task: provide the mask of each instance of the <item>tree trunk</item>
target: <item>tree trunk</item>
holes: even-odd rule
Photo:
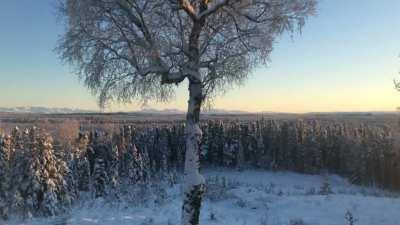
[[[199,125],[199,118],[201,105],[203,97],[202,92],[202,87],[200,82],[198,79],[189,81],[189,97],[186,126],[186,152],[185,157],[184,180],[184,198],[182,210],[182,225],[199,225],[199,218],[202,199],[205,187],[205,182],[203,177],[199,172],[199,147],[202,135],[202,132]]]

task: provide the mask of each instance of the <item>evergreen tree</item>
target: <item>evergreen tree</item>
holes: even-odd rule
[[[288,125],[287,149],[287,163],[288,169],[293,170],[295,170],[299,160],[299,153],[298,155],[299,149],[299,144],[297,127],[295,123],[296,122],[292,122]]]
[[[7,219],[8,215],[9,206],[8,201],[9,201],[10,175],[10,165],[9,165],[11,146],[11,137],[9,136],[0,136],[0,219]]]
[[[279,168],[284,169],[288,169],[291,159],[289,158],[290,156],[290,148],[289,137],[290,139],[289,130],[289,126],[288,122],[283,122],[281,126],[280,126],[278,139],[279,143],[279,149],[280,154],[278,158],[279,158]]]
[[[57,197],[60,202],[61,206],[60,206],[58,211],[65,211],[69,209],[72,205],[72,204],[78,197],[78,193],[79,189],[78,189],[75,175],[72,169],[64,159],[56,159],[56,163],[58,168],[58,176],[56,180],[57,184],[56,182]]]
[[[313,127],[309,127],[306,131],[305,135],[304,144],[305,151],[304,162],[304,171],[307,173],[316,173],[320,171],[321,167],[321,155],[320,155],[318,142],[316,140],[316,136],[315,131]]]
[[[110,164],[108,171],[109,182],[111,186],[112,192],[115,196],[116,194],[116,189],[120,182],[119,177],[119,151],[117,145],[112,145],[110,155],[108,161],[109,159],[109,166]]]
[[[25,130],[24,135],[18,135],[16,131],[12,134],[22,138],[24,145],[20,144],[16,145],[16,152],[12,170],[13,170],[12,182],[14,187],[12,192],[13,206],[16,210],[21,213],[26,217],[38,215],[44,216],[53,215],[61,211],[69,198],[70,193],[67,188],[66,182],[62,173],[63,164],[56,158],[52,143],[52,138],[47,134],[35,128]]]
[[[162,179],[165,179],[169,177],[169,173],[168,170],[170,169],[169,165],[169,161],[168,161],[170,153],[170,149],[168,143],[168,129],[164,128],[159,130],[158,144],[157,148],[159,153],[158,152],[160,159],[159,174]],[[136,159],[137,158],[138,158],[140,165],[142,171],[143,169],[143,163],[141,153],[140,156],[138,151]]]
[[[248,142],[245,130],[246,130],[242,124],[239,128],[238,133],[239,133],[237,155],[237,160],[236,167],[239,169],[243,169],[245,166],[245,146],[248,145]]]
[[[209,125],[207,122],[202,128],[203,131],[202,140],[200,148],[200,159],[203,165],[205,163],[210,163],[211,158],[210,139],[210,130]]]
[[[108,180],[106,168],[107,168],[106,162],[106,158],[105,156],[107,149],[105,145],[98,142],[94,149],[94,156],[93,175],[95,192],[95,196],[96,198],[101,197],[105,197],[106,195],[106,190],[107,180]]]
[[[90,165],[88,157],[89,139],[89,134],[85,132],[84,133],[80,133],[77,141],[77,145],[74,157],[74,169],[73,173],[76,181],[77,189],[80,191],[89,191],[90,185],[91,176],[90,169]]]
[[[268,162],[268,156],[266,156],[265,151],[266,153],[265,149],[264,138],[261,124],[257,120],[256,135],[256,143],[257,143],[255,152],[253,160],[255,162],[252,164],[262,168],[266,168],[269,163]]]
[[[15,128],[12,132],[15,150],[14,161],[13,159],[11,171],[12,171],[11,182],[14,184],[11,191],[12,195],[12,204],[13,211],[26,217],[32,217],[38,207],[37,200],[43,200],[43,196],[40,187],[40,179],[39,161],[36,153],[37,151],[37,137],[35,136],[36,132],[31,132],[30,139],[26,130],[22,135],[19,129]]]
[[[65,163],[61,160],[56,158],[52,144],[53,140],[47,133],[41,133],[37,142],[37,153],[34,155],[36,163],[40,163],[35,165],[36,169],[35,173],[40,173],[40,181],[39,179],[40,191],[36,195],[37,198],[35,204],[37,205],[41,215],[54,215],[61,211],[65,205],[70,205],[74,195],[72,188],[68,186],[68,184],[65,178],[69,172],[69,170]],[[36,136],[32,133],[32,137]]]
[[[303,121],[302,120],[298,120],[296,124],[297,138],[297,146],[296,151],[297,149],[296,158],[296,171],[300,172],[304,172],[305,170],[304,166],[305,162],[305,157],[306,151],[304,143],[305,143],[305,125]]]
[[[147,159],[143,158],[142,155],[137,148],[135,144],[132,144],[125,156],[127,161],[127,168],[126,168],[128,176],[129,184],[134,185],[140,184],[145,182],[148,178],[146,172],[147,174],[148,164]]]

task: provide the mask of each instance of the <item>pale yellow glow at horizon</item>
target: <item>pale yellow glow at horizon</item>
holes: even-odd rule
[[[212,107],[217,109],[236,110],[252,112],[270,111],[273,112],[288,112],[295,113],[318,112],[369,111],[395,111],[400,104],[400,93],[392,88],[370,89],[364,90],[349,88],[337,91],[333,90],[329,90],[324,92],[317,92],[316,90],[306,91],[302,93],[268,93],[246,92],[247,87],[241,89],[230,91],[225,95],[218,98],[214,102]],[[187,102],[182,92],[180,96],[168,103],[157,103],[151,102],[147,107],[157,109],[177,109],[185,111]],[[133,111],[142,109],[142,104],[137,103],[135,104],[122,105],[116,104],[112,104],[112,110],[106,110],[111,112],[122,111]]]

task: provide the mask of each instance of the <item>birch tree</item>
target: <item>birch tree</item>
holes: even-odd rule
[[[65,22],[66,28],[57,48],[62,58],[68,63],[74,65],[87,87],[97,95],[101,106],[113,101],[128,102],[135,100],[145,101],[152,100],[166,101],[173,97],[174,89],[186,79],[188,82],[189,97],[186,121],[186,148],[184,194],[182,225],[198,224],[202,196],[204,189],[204,179],[199,172],[199,146],[202,133],[199,127],[200,109],[205,100],[210,99],[230,86],[242,83],[256,65],[267,62],[275,39],[284,32],[293,32],[302,27],[306,18],[314,12],[316,0],[61,0],[60,11]]]

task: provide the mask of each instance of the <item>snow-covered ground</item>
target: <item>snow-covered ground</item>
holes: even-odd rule
[[[355,220],[355,225],[400,225],[400,199],[397,194],[374,189],[355,186],[350,184],[338,176],[303,175],[289,172],[271,172],[251,170],[242,171],[217,169],[203,171],[208,181],[208,189],[201,213],[200,225],[322,225],[349,225],[345,215],[351,213]],[[42,225],[63,224],[89,225],[93,224],[116,225],[176,225],[180,222],[181,195],[180,184],[167,188],[165,197],[162,201],[154,195],[148,199],[147,203],[140,207],[131,205],[122,200],[118,204],[98,199],[84,202],[74,207],[69,215],[59,218],[37,219],[24,222],[14,220],[5,224],[10,225],[23,224]]]

